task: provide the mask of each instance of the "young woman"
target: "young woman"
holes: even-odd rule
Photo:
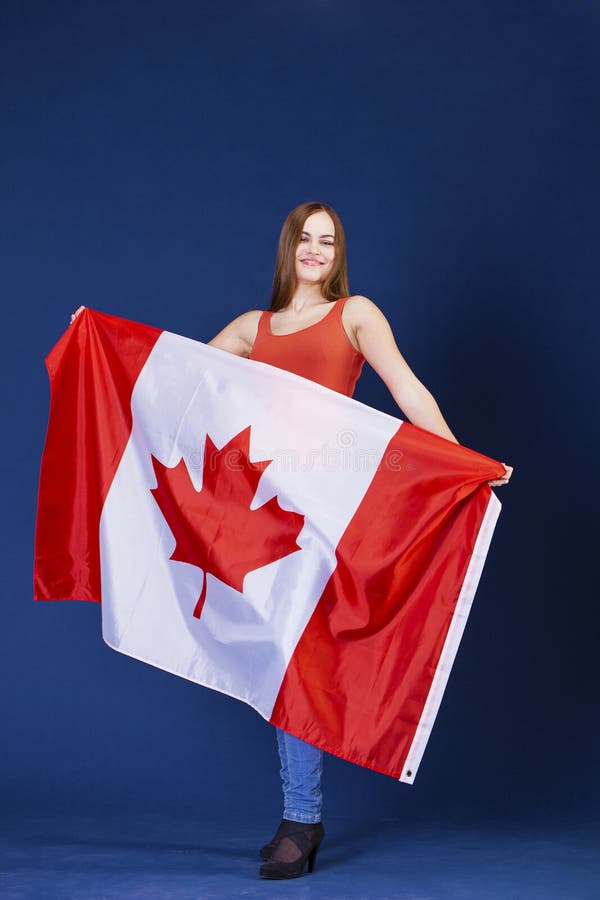
[[[452,441],[457,442],[431,393],[416,377],[399,351],[387,319],[378,307],[364,295],[349,295],[344,229],[333,207],[323,203],[309,202],[296,206],[285,219],[280,236],[274,277],[271,305],[269,311],[251,310],[237,317],[208,343],[225,351],[278,366],[351,396],[365,359],[384,381],[402,412],[412,423]],[[325,834],[321,821],[322,796],[321,783],[323,751],[276,728],[284,799],[283,818],[273,839],[261,849],[261,876],[268,878],[289,878],[301,875],[308,860],[308,870],[312,872],[318,848]],[[513,468],[506,466],[505,476],[488,484],[498,486],[508,483]]]
[[[213,346],[240,356],[262,361],[296,373],[351,396],[366,359],[383,380],[403,413],[412,423],[452,441],[457,442],[431,393],[417,378],[401,355],[386,317],[370,299],[361,295],[349,295],[344,230],[337,213],[328,204],[309,202],[298,206],[289,213],[282,227],[277,254],[271,305],[269,311],[251,310],[237,317],[209,342]],[[321,781],[323,751],[276,728],[284,801],[283,818],[272,840],[261,849],[261,876],[268,878],[289,878],[301,875],[307,862],[309,871],[313,869],[317,851],[324,835],[321,819],[322,800]],[[508,483],[513,468],[506,466],[505,476],[488,484],[498,486]],[[83,307],[72,315],[72,322]]]

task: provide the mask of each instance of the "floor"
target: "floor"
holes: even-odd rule
[[[392,900],[600,900],[600,829],[577,827],[492,826],[447,828],[384,822],[363,830],[343,821],[329,821],[314,873],[289,882],[268,882],[258,878],[258,846],[270,836],[271,827],[238,823],[226,832],[223,826],[154,814],[127,817],[23,816],[7,820],[1,829],[0,896],[4,900],[27,898],[81,900],[168,898],[175,900],[208,900],[212,898],[306,898]]]

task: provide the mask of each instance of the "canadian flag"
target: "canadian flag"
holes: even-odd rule
[[[464,628],[501,505],[486,482],[504,474],[503,464],[294,374],[158,329],[86,309],[53,348],[46,360],[51,384],[50,418],[41,467],[35,549],[34,595],[37,600],[70,599],[101,601],[103,638],[113,649],[246,702],[275,725],[331,753],[409,783],[415,778]]]

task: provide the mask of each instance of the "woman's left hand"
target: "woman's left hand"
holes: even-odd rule
[[[490,481],[488,483],[491,487],[498,486],[506,485],[509,481],[513,471],[513,467],[503,463],[505,470],[505,475],[501,478]]]

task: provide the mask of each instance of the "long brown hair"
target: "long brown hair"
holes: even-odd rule
[[[285,308],[291,300],[297,285],[297,278],[295,268],[295,254],[306,219],[315,212],[322,210],[328,213],[334,222],[334,239],[335,257],[331,271],[321,286],[322,294],[325,300],[332,301],[349,295],[345,235],[342,223],[336,211],[328,204],[310,201],[299,205],[290,212],[284,221],[280,235],[273,281],[270,310],[275,311]]]

